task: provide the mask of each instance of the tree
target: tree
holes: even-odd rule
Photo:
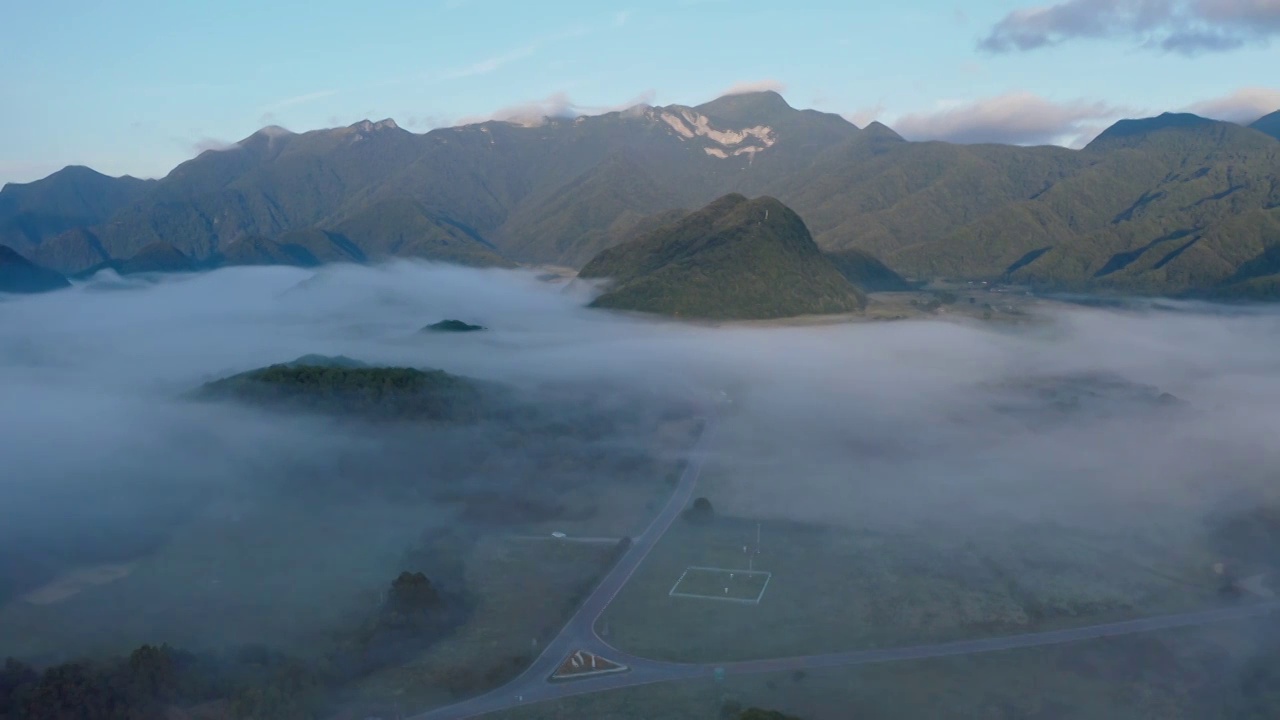
[[[13,658],[8,658],[0,670],[0,718],[16,717],[21,695],[35,685],[39,680],[39,674],[31,667]]]
[[[713,508],[709,500],[705,497],[698,497],[693,502],[691,506],[685,513],[686,518],[691,521],[701,523],[709,521],[712,517],[714,513]]]

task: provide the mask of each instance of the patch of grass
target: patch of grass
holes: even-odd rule
[[[973,543],[911,533],[877,533],[773,522],[764,523],[761,553],[753,558],[754,569],[772,572],[766,597],[759,605],[722,602],[700,602],[668,595],[673,583],[690,566],[747,569],[747,554],[755,545],[756,522],[724,516],[707,525],[675,524],[601,619],[611,627],[611,643],[636,655],[681,661],[706,662],[786,656],[945,641],[1100,623],[1152,614],[1200,608],[1220,601],[1209,558],[1169,557],[1167,547],[1090,544],[1067,537],[1044,538],[1043,529],[1030,525],[1001,529]],[[724,582],[711,590],[723,595]]]

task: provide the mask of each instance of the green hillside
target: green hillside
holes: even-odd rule
[[[289,265],[308,267],[321,264],[315,255],[304,246],[294,243],[283,243],[259,236],[249,236],[230,242],[216,255],[215,264],[222,266]]]
[[[580,267],[602,250],[616,245],[633,236],[641,225],[660,212],[673,210],[679,203],[679,197],[654,181],[638,162],[623,156],[610,156],[601,164],[563,186],[553,189],[546,197],[527,204],[506,222],[514,234],[511,250],[515,257],[537,261],[549,258],[572,267]]]
[[[336,415],[376,420],[417,421],[469,421],[479,416],[481,402],[480,389],[469,380],[440,371],[409,368],[370,367],[346,358],[325,358],[321,356],[306,356],[298,361],[270,366],[208,383],[197,393],[200,398],[233,400],[288,411]]]
[[[1280,109],[1261,118],[1250,125],[1249,127],[1265,134],[1280,141]]]
[[[836,268],[850,283],[867,292],[891,292],[911,290],[914,286],[882,262],[867,252],[854,248],[824,253]]]
[[[385,201],[374,205],[334,227],[335,233],[349,240],[367,258],[403,257],[448,262],[462,265],[511,267],[515,264],[504,258],[490,245],[468,228],[430,214],[425,207],[414,201],[402,199]]]
[[[119,274],[192,272],[200,268],[194,261],[171,244],[163,242],[156,242],[147,246],[123,262],[118,264],[116,268]]]
[[[1027,199],[1008,204],[931,242],[909,247],[885,259],[908,271],[921,276],[999,277],[1056,289],[1102,289],[1149,293],[1177,293],[1211,287],[1235,275],[1238,269],[1280,240],[1274,231],[1280,192],[1273,179],[1280,174],[1280,143],[1253,130],[1191,116],[1166,115],[1159,118],[1118,123],[1080,153],[1089,164]]]
[[[0,293],[27,294],[39,293],[69,287],[70,284],[66,278],[57,272],[36,265],[8,246],[0,245]]]
[[[40,180],[29,183],[8,183],[0,191],[0,243],[24,250],[29,250],[62,233],[76,228],[100,223],[119,210],[139,199],[154,185],[154,181],[141,180],[128,176],[113,178],[82,166],[69,166]]]
[[[765,197],[750,200],[735,193],[719,199],[704,208],[620,246],[603,251],[580,271],[580,278],[609,278],[608,290],[592,303],[596,307],[643,311],[690,318],[733,319],[777,318],[808,314],[852,312],[864,308],[865,298],[818,249],[800,217],[776,199]]]

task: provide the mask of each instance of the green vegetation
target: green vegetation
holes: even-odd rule
[[[866,298],[820,253],[799,216],[774,198],[749,199],[732,193],[701,210],[625,244],[602,252],[581,270],[580,278],[609,278],[613,284],[592,303],[595,307],[644,311],[691,318],[736,319],[777,318],[808,314],[851,312],[864,308]]]
[[[0,245],[0,293],[19,293],[24,294],[39,293],[69,287],[71,283],[59,273],[36,265],[8,246]]]
[[[449,332],[453,333],[462,332],[472,332],[484,330],[484,326],[470,324],[456,319],[446,319],[426,326],[421,330],[424,332]]]
[[[825,253],[827,257],[847,280],[857,287],[867,292],[896,292],[912,290],[914,286],[878,259],[866,252],[855,248]]]
[[[421,572],[404,571],[391,585],[385,600],[374,616],[353,631],[343,631],[323,657],[310,663],[252,646],[222,654],[195,655],[164,646],[142,645],[126,657],[95,662],[77,661],[51,666],[41,672],[12,658],[0,668],[0,720],[147,720],[169,718],[178,709],[220,700],[232,719],[310,720],[321,715],[322,708],[330,706],[337,686],[404,661],[452,631],[462,619],[461,608],[449,602]]]
[[[448,262],[463,265],[512,267],[513,263],[505,259],[488,243],[472,230],[460,224],[434,215],[416,201],[397,199],[376,204],[358,213],[337,225],[334,230],[343,237],[348,239],[370,258],[394,256]]]
[[[679,203],[678,197],[653,179],[641,164],[623,155],[613,155],[537,202],[529,202],[509,221],[514,237],[512,251],[517,257],[539,260],[550,258],[573,267],[580,267],[601,251],[619,244],[640,231],[655,229],[652,218],[657,217],[670,221],[683,211],[675,210]]]
[[[706,497],[699,497],[694,500],[689,508],[684,511],[683,516],[691,522],[703,523],[708,522],[714,517],[714,513],[712,505]]]
[[[279,242],[260,236],[248,236],[231,242],[217,254],[214,263],[220,266],[287,265],[306,267],[317,265],[321,263],[312,252],[300,244]]]
[[[115,269],[122,275],[144,273],[164,273],[187,272],[195,271],[198,267],[194,261],[171,244],[166,242],[155,242],[143,248],[131,257],[118,265]]]
[[[344,362],[321,358],[321,364],[279,364],[229,377],[206,384],[198,394],[203,397],[232,399],[290,410],[361,417],[366,419],[395,420],[467,421],[476,419],[480,414],[481,396],[479,388],[469,380],[437,370],[357,366]]]
[[[68,166],[40,180],[28,183],[7,183],[0,191],[0,245],[7,245],[24,251],[32,249],[62,233],[84,226],[100,223],[117,211],[140,198],[155,185],[155,181],[141,180],[127,176],[113,178],[82,166]]]
[[[1118,545],[1111,536],[1083,531],[1045,536],[1033,522],[984,529],[981,533],[939,531],[926,538],[903,530],[861,530],[775,521],[763,523],[760,551],[754,554],[758,522],[720,512],[713,523],[675,523],[603,615],[613,646],[632,654],[681,662],[723,662],[929,643],[1078,626],[1211,607],[1221,602],[1222,579],[1211,568],[1220,558],[1200,545],[1160,542],[1162,529],[1134,529],[1135,540]],[[715,573],[686,573],[691,566],[772,572],[766,593],[758,605],[669,597],[668,592],[683,575],[705,593]],[[753,596],[753,577],[739,575],[729,582],[730,597]]]

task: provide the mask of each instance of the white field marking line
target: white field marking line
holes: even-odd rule
[[[680,597],[724,601],[758,605],[761,601],[772,576],[772,572],[762,571],[756,571],[700,566],[689,566],[683,573],[669,592],[669,597]],[[733,575],[740,574],[750,576],[765,576],[764,584],[755,598],[742,598],[692,593],[677,592],[677,588],[690,571],[697,571],[712,572]]]
[[[688,572],[687,568],[681,575],[673,586],[669,592],[669,596],[677,596],[676,589],[684,579]]]

